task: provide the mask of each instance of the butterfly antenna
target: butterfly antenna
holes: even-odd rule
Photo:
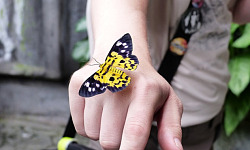
[[[102,65],[93,57],[92,58],[99,64],[97,65]]]
[[[96,59],[92,57],[97,63],[98,64],[86,64],[90,66],[101,65]]]
[[[98,65],[100,64],[88,64],[86,65],[93,66]]]

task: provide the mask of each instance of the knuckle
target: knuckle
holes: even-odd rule
[[[142,94],[149,94],[148,90],[149,91],[152,91],[149,93],[154,93],[154,91],[157,92],[155,91],[159,91],[159,89],[160,85],[155,80],[151,79],[147,79],[144,77],[140,77],[137,82],[139,82],[136,84],[140,86],[140,88],[138,88],[138,92]]]
[[[180,124],[172,123],[174,124],[170,124],[165,127],[168,128],[170,130],[177,131],[181,131],[181,125]]]
[[[85,129],[75,127],[76,132],[80,135],[82,136],[86,136],[86,134],[84,130]]]
[[[99,132],[97,132],[86,130],[86,133],[87,137],[93,140],[99,140]]]
[[[183,105],[180,99],[178,99],[177,102],[177,106],[180,113],[181,115],[183,112]]]
[[[183,111],[183,105],[180,99],[178,98],[174,98],[176,99],[173,99],[176,106],[177,110],[180,115],[182,115]]]
[[[79,82],[78,81],[80,80],[80,74],[78,70],[76,71],[71,75],[70,84],[74,84]]]
[[[121,133],[116,132],[114,131],[106,130],[102,130],[101,134],[100,132],[100,137],[99,141],[101,146],[105,149],[119,149],[121,141],[121,135],[122,137]]]
[[[72,91],[77,91],[81,86],[84,81],[83,75],[81,71],[82,70],[78,70],[74,72],[71,76],[69,84],[69,89],[67,90]]]
[[[147,89],[156,89],[154,88],[158,87],[157,81],[156,83],[155,81],[151,79],[147,79],[149,80],[144,81],[144,87]]]
[[[167,129],[167,131],[171,131],[175,136],[181,138],[182,136],[182,132],[181,125],[177,124],[171,124],[166,127]]]
[[[124,130],[124,133],[127,137],[134,138],[142,136],[145,136],[147,131],[146,130],[146,129],[142,124],[137,122],[132,122],[134,123],[130,123]]]
[[[107,139],[101,139],[100,142],[100,146],[101,144],[102,148],[107,149],[118,149],[120,146],[120,142],[116,142],[115,140]]]
[[[171,101],[174,105],[176,109],[177,107],[176,111],[177,110],[181,116],[183,112],[183,105],[181,101],[175,93],[171,87],[170,90],[170,91],[172,94],[173,95],[171,99]]]
[[[173,136],[178,138],[181,139],[182,135],[182,130],[181,125],[177,124],[170,124],[166,125],[164,128],[160,128],[158,132],[160,134],[171,133]],[[164,135],[162,136],[157,136],[160,137],[164,137]]]

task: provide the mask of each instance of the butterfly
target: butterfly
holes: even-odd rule
[[[136,69],[139,64],[138,58],[134,55],[132,55],[133,48],[132,41],[131,37],[129,33],[127,33],[115,42],[108,54],[103,64],[100,64],[100,69],[97,71],[92,75],[84,82],[80,88],[79,93],[80,96],[85,97],[90,97],[103,93],[108,89],[112,92],[116,92],[120,91],[124,89],[130,84],[131,78],[123,71],[116,68],[121,68],[123,69],[132,71]]]

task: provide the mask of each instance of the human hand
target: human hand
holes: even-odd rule
[[[69,86],[69,94],[70,108],[74,124],[77,132],[82,135],[95,140],[99,140],[101,145],[104,149],[112,149],[137,150],[144,149],[148,139],[152,122],[154,118],[158,124],[158,139],[162,149],[168,149],[172,150],[183,149],[180,143],[181,139],[181,129],[180,122],[182,111],[182,104],[168,83],[155,71],[151,65],[140,61],[137,71],[125,71],[131,78],[131,82],[129,86],[120,92],[113,93],[108,90],[105,93],[88,98],[79,97],[78,92],[83,82],[99,68],[87,65],[75,72],[72,76]]]

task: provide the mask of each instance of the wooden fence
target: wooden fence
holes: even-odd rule
[[[66,78],[70,76],[74,70],[78,69],[78,64],[72,59],[71,54],[74,44],[86,35],[86,33],[75,33],[75,26],[77,21],[85,15],[86,0],[0,0],[0,75],[23,76],[53,79],[57,79]]]

